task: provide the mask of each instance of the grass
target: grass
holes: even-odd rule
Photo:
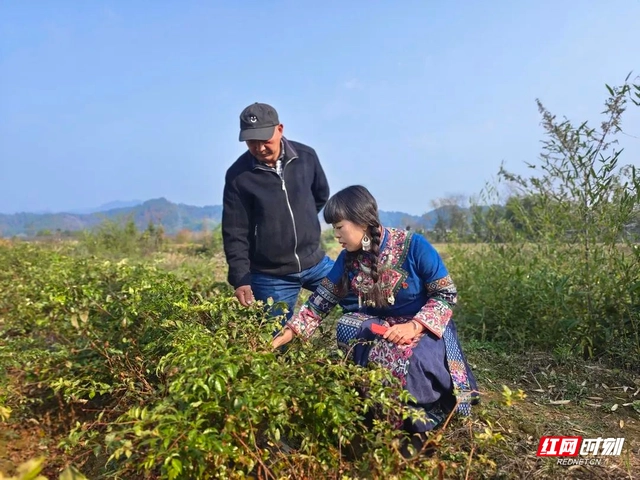
[[[632,372],[611,369],[602,364],[575,359],[560,358],[548,352],[531,352],[525,355],[514,355],[489,344],[466,342],[466,351],[484,393],[484,403],[476,412],[476,423],[491,425],[501,433],[505,441],[491,450],[490,456],[507,478],[634,478],[632,473],[640,471],[640,459],[637,454],[640,444],[640,378]],[[535,457],[540,436],[554,436],[611,437],[626,437],[622,456],[604,459],[603,465],[595,467],[585,466],[568,467],[556,464],[556,459],[539,458]],[[508,408],[503,408],[500,399],[502,384],[513,390],[522,389],[528,397]]]

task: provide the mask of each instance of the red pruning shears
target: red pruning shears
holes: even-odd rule
[[[374,323],[372,324],[371,324],[370,328],[373,333],[378,335],[383,336],[388,329],[389,328],[379,324]]]

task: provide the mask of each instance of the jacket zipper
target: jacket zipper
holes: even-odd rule
[[[283,167],[280,177],[282,181],[282,189],[285,193],[286,200],[292,220],[294,231],[294,255],[296,258],[300,272],[302,271],[300,259],[297,252],[298,240],[297,235],[296,224],[293,212],[290,203],[284,177],[284,173],[287,165],[298,157],[292,157]]]
[[[290,213],[293,225],[294,231],[294,255],[296,259],[300,273],[302,271],[300,259],[297,252],[298,241],[296,228],[296,224],[292,208],[289,199],[284,177],[284,172],[288,164],[299,157],[294,156],[283,166],[282,171],[280,175],[276,172],[274,168],[268,168],[260,166],[254,167],[262,170],[275,173],[280,177],[282,184],[282,189],[285,193],[286,202]],[[257,234],[257,225],[256,227],[256,236]]]

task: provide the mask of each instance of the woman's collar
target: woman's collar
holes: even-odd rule
[[[385,246],[389,236],[389,232],[387,228],[381,225],[382,233],[380,247],[380,251],[382,251]]]

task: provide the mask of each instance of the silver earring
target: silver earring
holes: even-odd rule
[[[362,239],[362,247],[363,251],[369,251],[371,248],[371,240],[366,233]]]

